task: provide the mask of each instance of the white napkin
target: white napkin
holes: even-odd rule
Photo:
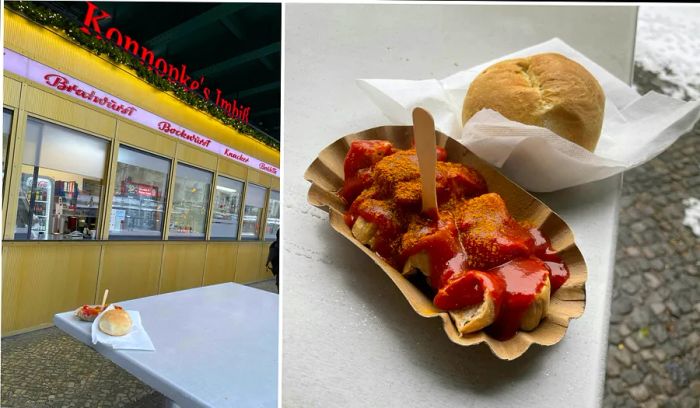
[[[383,79],[359,79],[358,84],[394,124],[412,125],[411,114],[414,107],[423,107],[433,115],[437,129],[461,142],[478,156],[501,168],[507,176],[530,191],[547,192],[599,180],[638,166],[660,154],[681,136],[689,131],[700,117],[700,101],[685,102],[653,92],[641,96],[632,88],[558,38],[550,40],[457,73],[441,80],[431,79],[418,81]],[[591,72],[600,83],[606,95],[606,106],[602,133],[594,154],[544,128],[525,125],[508,120],[495,111],[483,110],[472,117],[463,128],[461,124],[462,102],[471,82],[485,68],[501,60],[526,56],[544,52],[556,52],[578,62]]]
[[[110,346],[114,349],[139,350],[154,351],[156,350],[149,336],[143,327],[139,311],[126,310],[132,321],[132,330],[127,334],[123,336],[111,336],[106,334],[100,330],[98,324],[104,313],[101,313],[94,321],[91,328],[92,340],[92,344],[102,343]],[[114,305],[111,305],[105,309],[105,312],[109,310],[114,309]]]

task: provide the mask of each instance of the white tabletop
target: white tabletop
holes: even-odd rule
[[[71,312],[56,314],[53,321],[59,328],[97,351],[182,407],[241,407],[270,408],[277,407],[278,369],[278,295],[233,283],[225,283],[117,303],[128,310],[140,311],[143,325],[156,348],[156,352],[116,350],[102,344],[91,345],[90,323],[78,321]]]
[[[547,406],[592,407],[602,402],[605,361],[621,176],[565,191],[540,195],[573,229],[589,270],[587,307],[583,317],[573,321],[562,343],[551,347],[533,346],[523,357],[511,362],[499,361],[485,346],[461,347],[448,341],[439,320],[418,317],[384,273],[365,255],[329,227],[327,214],[306,204],[307,183],[303,178],[303,172],[322,148],[348,133],[389,123],[354,83],[355,78],[442,78],[460,70],[557,36],[626,81],[631,77],[636,11],[634,7],[539,7],[431,5],[316,5],[286,4],[285,89],[283,272],[283,358],[282,395],[284,407],[416,407]]]

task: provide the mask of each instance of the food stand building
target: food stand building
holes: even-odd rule
[[[48,29],[5,7],[3,94],[3,159],[2,336],[50,325],[53,314],[99,301],[108,287],[112,302],[230,281],[249,283],[271,277],[265,266],[267,250],[280,224],[279,151],[247,135],[138,78],[130,68],[94,54],[56,30]]]

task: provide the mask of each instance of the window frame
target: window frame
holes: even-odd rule
[[[4,152],[2,173],[2,208],[5,208],[5,192],[7,185],[7,181],[8,167],[11,163],[9,161],[11,157],[11,147],[13,142],[15,138],[16,128],[15,124],[17,117],[17,110],[16,108],[3,105],[3,113],[8,112],[10,113],[10,124],[7,141],[7,145],[5,147],[6,151]]]
[[[277,238],[265,238],[265,230],[268,224],[268,221],[270,198],[273,192],[278,193],[278,201],[280,204],[279,225],[278,229],[281,228],[281,219],[282,221],[281,212],[281,203],[282,199],[280,190],[276,190],[271,187],[268,188],[267,197],[265,211],[264,210],[265,217],[265,221],[262,230],[262,237],[263,241],[268,242],[274,242]]]
[[[219,242],[236,242],[241,241],[240,234],[243,220],[242,215],[244,208],[245,201],[245,196],[247,189],[247,180],[229,176],[228,174],[217,172],[215,179],[221,177],[237,182],[241,183],[242,187],[241,194],[241,203],[238,209],[238,219],[235,237],[211,237],[211,229],[214,222],[213,215],[213,204],[215,200],[216,188],[219,184],[213,184],[212,189],[213,193],[211,198],[212,208],[210,208],[211,213],[209,226],[208,227],[208,241]]]
[[[29,242],[49,241],[54,242],[62,242],[67,240],[18,240],[14,238],[18,211],[17,203],[12,206],[11,201],[16,200],[13,187],[20,188],[21,171],[17,172],[13,171],[15,164],[23,165],[21,157],[25,147],[25,134],[28,121],[35,120],[59,127],[106,142],[105,159],[101,176],[100,204],[97,208],[95,238],[84,240],[88,242],[103,241],[145,242],[170,241],[239,242],[273,242],[265,237],[265,229],[268,224],[269,199],[272,191],[280,193],[281,204],[281,192],[279,188],[273,190],[273,186],[251,181],[241,175],[233,176],[228,173],[197,164],[193,164],[188,160],[181,160],[177,153],[170,155],[142,146],[134,141],[129,141],[88,130],[43,115],[37,112],[23,110],[16,107],[3,105],[3,110],[11,114],[10,132],[8,139],[3,187],[3,200],[7,198],[7,203],[3,202],[8,211],[4,211],[5,223],[8,231],[3,239],[8,241]],[[119,160],[119,152],[122,148],[164,160],[169,163],[169,169],[164,187],[164,193],[162,224],[158,235],[147,236],[125,235],[113,235],[109,228],[117,183],[116,177]],[[211,182],[209,192],[209,199],[206,203],[206,212],[203,237],[170,237],[168,228],[172,213],[173,193],[177,175],[176,169],[179,163],[211,174]],[[242,184],[241,201],[238,211],[238,223],[235,237],[210,237],[213,222],[214,202],[217,184],[217,180],[219,176]],[[264,189],[264,201],[260,216],[260,226],[255,237],[243,238],[244,213],[250,185]],[[74,243],[82,241],[70,240]],[[220,156],[217,161],[223,160]]]
[[[245,242],[259,242],[264,241],[263,237],[264,229],[262,227],[266,221],[266,210],[268,198],[270,187],[248,181],[246,181],[245,186],[245,194],[243,198],[241,209],[240,223],[238,235],[238,241]],[[245,212],[245,205],[248,194],[250,185],[261,188],[265,190],[265,196],[263,206],[261,209],[261,228],[257,231],[257,235],[253,238],[242,238],[242,228],[244,220]]]
[[[100,233],[105,223],[104,212],[108,195],[109,179],[109,167],[112,161],[112,149],[116,141],[112,138],[43,116],[37,113],[3,105],[3,109],[11,110],[13,114],[11,132],[8,138],[8,147],[12,144],[10,140],[14,139],[14,151],[11,156],[9,148],[6,154],[12,157],[12,163],[6,162],[8,166],[17,164],[21,167],[25,165],[22,159],[24,152],[26,137],[26,131],[29,120],[34,120],[60,127],[85,135],[99,139],[106,142],[105,159],[102,172],[102,181],[100,197],[100,204],[97,208],[97,221],[95,227],[95,239],[79,240],[15,239],[17,216],[20,207],[15,203],[13,211],[3,210],[4,216],[8,216],[5,224],[8,228],[4,235],[3,240],[15,242],[30,242],[35,243],[44,241],[53,243],[60,242],[90,242],[101,241]],[[16,188],[21,188],[21,170],[8,179],[5,172],[3,183],[4,190],[6,186],[5,181],[10,181],[10,187],[15,178],[17,182]],[[7,206],[14,199],[12,191],[8,190],[8,199]],[[16,134],[20,127],[22,131],[21,138]],[[23,119],[23,126],[18,122]],[[3,190],[3,200],[5,195]]]
[[[173,238],[171,237],[169,227],[166,241],[209,241],[209,218],[211,213],[211,206],[213,195],[213,190],[215,185],[216,173],[215,171],[196,165],[186,161],[173,159],[172,169],[175,169],[174,175],[176,176],[172,178],[172,189],[174,190],[177,179],[177,166],[181,164],[185,166],[193,168],[197,170],[203,171],[211,174],[212,178],[209,188],[209,196],[206,202],[206,210],[207,212],[205,216],[203,237],[192,237],[180,236]],[[167,199],[169,200],[167,208],[167,221],[169,226],[172,213],[174,194],[173,194]]]
[[[176,161],[175,157],[171,158],[137,146],[132,144],[119,141],[115,149],[116,153],[115,159],[111,160],[110,164],[114,161],[114,175],[111,186],[113,191],[117,184],[116,176],[116,172],[119,162],[119,150],[121,147],[160,159],[168,161],[169,170],[166,178],[163,205],[163,216],[161,222],[160,234],[156,237],[128,235],[126,236],[113,236],[109,228],[108,223],[105,229],[106,233],[106,240],[111,241],[166,241],[165,235],[166,231],[165,226],[169,215],[170,185],[173,179],[172,177],[174,165]],[[111,213],[113,209],[114,193],[110,191],[112,199],[105,211],[107,218],[111,218]]]

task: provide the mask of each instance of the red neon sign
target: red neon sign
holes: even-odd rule
[[[131,53],[138,58],[147,66],[149,70],[154,70],[160,77],[165,77],[172,82],[178,84],[188,91],[198,91],[201,87],[201,92],[208,101],[212,101],[210,97],[215,96],[214,103],[225,111],[228,116],[240,120],[245,123],[249,122],[250,107],[245,107],[235,99],[231,101],[223,99],[221,89],[212,89],[203,86],[205,80],[204,76],[198,79],[193,79],[187,72],[187,65],[183,64],[179,66],[173,65],[161,57],[156,58],[153,51],[140,44],[128,35],[123,35],[117,27],[110,27],[103,34],[98,22],[112,16],[89,1],[87,1],[88,8],[81,27],[81,31],[100,40],[105,39],[114,43],[126,51]]]

